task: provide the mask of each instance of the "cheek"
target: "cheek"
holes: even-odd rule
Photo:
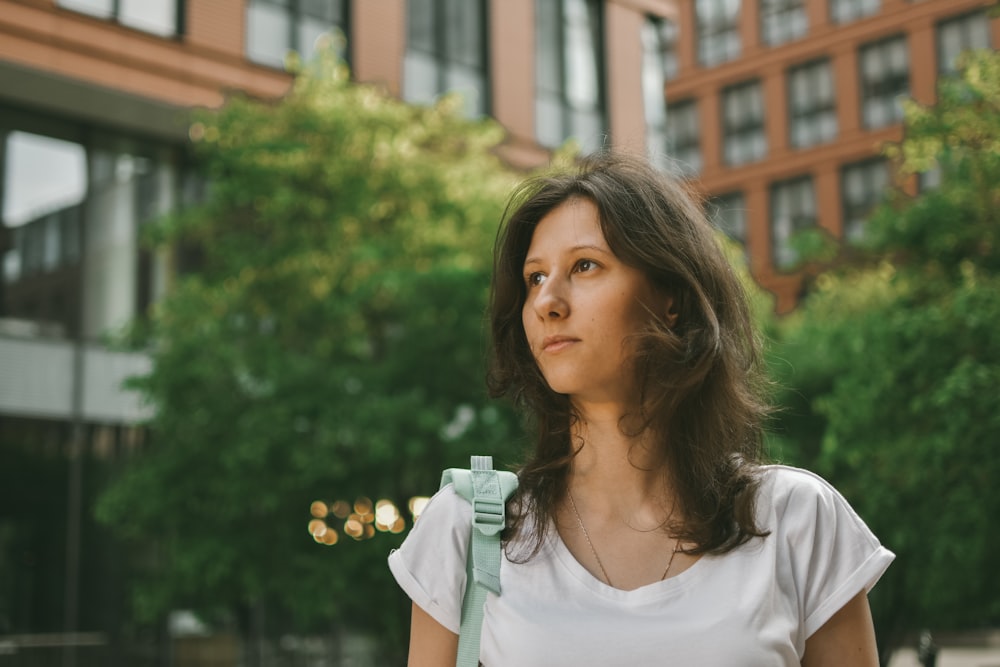
[[[526,340],[529,351],[533,353],[531,341],[532,337],[532,327],[536,319],[532,317],[531,310],[527,303],[522,308],[522,315],[521,319],[522,331]]]

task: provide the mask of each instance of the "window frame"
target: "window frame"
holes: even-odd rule
[[[801,39],[807,35],[809,31],[808,15],[805,0],[759,0],[759,33],[761,43],[771,47],[775,47]],[[797,26],[795,20],[801,16],[801,26]]]
[[[842,212],[842,238],[849,242],[856,242],[861,239],[864,229],[863,224],[878,205],[883,201],[886,190],[890,185],[889,163],[885,158],[875,157],[841,165],[840,170],[840,196]],[[864,186],[864,201],[850,201],[849,196],[848,177],[855,170],[860,171],[859,179]],[[872,176],[872,171],[881,169],[882,188],[870,188],[870,184],[878,180]],[[876,190],[878,190],[878,196],[874,196]]]
[[[734,168],[758,162],[766,158],[769,148],[767,142],[765,101],[763,93],[762,81],[759,77],[727,86],[722,89],[719,97],[721,108],[722,138],[721,146],[723,164]],[[727,112],[730,96],[743,94],[753,89],[760,112],[756,118],[751,114],[738,114],[742,120],[739,124],[731,126]],[[761,138],[762,149],[759,154],[754,150],[750,150],[750,158],[733,161],[729,159],[729,152],[735,138],[739,140],[739,144],[748,143],[751,147],[755,146],[752,139]],[[747,106],[741,102],[741,106]]]
[[[489,4],[487,0],[426,0],[432,4],[433,16],[431,29],[433,33],[431,37],[432,48],[426,49],[421,45],[414,46],[411,16],[415,4],[407,2],[407,20],[404,68],[402,87],[404,99],[418,103],[428,103],[442,95],[455,90],[449,81],[449,75],[453,68],[458,67],[476,72],[479,78],[478,95],[474,108],[466,107],[466,115],[471,117],[486,116],[492,108],[492,99],[490,81],[491,68],[489,42]],[[477,5],[479,10],[476,43],[479,63],[468,63],[454,53],[454,39],[449,30],[448,10],[457,6],[468,6]],[[407,62],[412,54],[418,54],[433,63],[434,82],[433,91],[416,91],[408,90],[410,82],[407,76]]]
[[[789,146],[798,149],[804,149],[834,141],[839,133],[838,113],[832,60],[827,56],[791,66],[786,72],[786,90],[789,136]],[[811,102],[802,108],[796,108],[796,101],[798,97],[793,89],[796,83],[796,77],[800,74],[804,76],[808,87],[805,97]],[[802,142],[798,141],[796,129],[803,122],[809,129],[809,133],[817,138]],[[817,80],[819,76],[825,76],[828,80],[829,99],[822,99],[820,92],[823,87]],[[824,119],[828,116],[832,118],[832,133],[828,137],[824,132]]]
[[[311,55],[303,52],[303,45],[299,44],[299,28],[304,18],[313,16],[302,12],[301,3],[305,0],[246,0],[244,15],[245,42],[243,52],[248,61],[260,66],[284,69],[284,60],[289,52],[294,52],[304,59]],[[250,16],[254,6],[268,6],[283,10],[288,20],[288,32],[285,36],[285,51],[280,62],[255,57],[251,50]],[[350,66],[350,39],[349,30],[351,14],[351,0],[336,0],[340,6],[339,17],[328,25],[328,30],[335,28],[343,33],[346,41],[345,48],[341,55],[346,63]]]
[[[16,169],[8,150],[10,136],[20,133],[73,145],[82,151],[84,188],[80,199],[55,208],[40,207],[30,219],[8,218],[10,210],[0,210],[0,240],[10,239],[0,255],[0,317],[22,318],[57,323],[68,337],[95,336],[109,326],[118,326],[114,314],[85,315],[81,308],[80,293],[92,279],[83,269],[106,245],[95,245],[94,239],[108,233],[108,217],[101,208],[109,197],[116,202],[115,212],[127,211],[128,233],[138,239],[144,227],[163,211],[177,209],[180,195],[178,180],[191,167],[183,145],[124,130],[112,130],[91,123],[8,108],[0,118],[0,181],[7,184],[7,169]],[[162,276],[164,258],[154,258],[155,253],[139,244],[130,255],[133,296],[130,306],[132,319],[148,317],[148,307],[162,296],[163,284],[155,275]],[[4,275],[7,253],[19,254],[17,276]],[[101,264],[121,271],[125,264]],[[41,261],[35,246],[43,242]],[[28,262],[25,253],[35,253]]]
[[[829,0],[828,7],[828,14],[830,22],[836,25],[844,25],[852,22],[861,20],[877,14],[881,11],[881,4],[882,0]],[[866,2],[870,2],[874,6],[868,7],[864,6]],[[843,8],[847,6],[848,12],[837,8]]]
[[[186,23],[185,0],[168,0],[174,3],[173,20],[173,30],[168,33],[156,31],[131,21],[122,20],[122,0],[110,0],[110,7],[107,14],[89,11],[82,5],[74,5],[71,0],[68,5],[66,0],[55,0],[55,6],[62,10],[108,22],[149,35],[168,40],[182,40],[186,33]]]
[[[743,246],[745,251],[748,245],[748,226],[746,202],[746,198],[743,190],[734,190],[711,196],[707,202],[708,218],[715,228],[725,234],[727,238]],[[740,211],[740,219],[738,225],[729,224],[730,217],[723,215],[722,211],[736,210]],[[734,233],[734,227],[738,227],[738,233]]]
[[[535,0],[535,77],[534,94],[535,114],[534,125],[535,139],[543,146],[553,148],[571,138],[575,138],[586,152],[602,147],[593,143],[592,137],[582,137],[574,134],[574,120],[577,115],[594,114],[597,119],[602,143],[609,129],[606,62],[606,19],[603,2],[599,0]],[[593,109],[581,108],[570,99],[568,80],[571,75],[568,70],[568,23],[567,2],[580,2],[586,8],[588,15],[596,24],[591,30],[591,38],[596,47],[589,56],[593,58],[596,94]],[[541,82],[538,73],[544,67],[540,60],[543,52],[537,47],[542,34],[538,31],[542,2],[554,3],[557,7],[559,29],[555,37],[555,52],[558,58],[553,69],[557,74],[557,86],[553,88]],[[554,145],[543,135],[548,130],[541,128],[539,108],[545,98],[558,100],[558,133],[563,137]]]
[[[701,146],[701,135],[698,111],[698,98],[686,98],[676,102],[667,104],[666,121],[666,146],[669,168],[679,176],[686,178],[700,174],[703,167],[703,158]],[[694,133],[678,133],[678,125],[673,119],[682,114],[688,125],[693,122]],[[687,159],[692,154],[696,157],[694,161]]]
[[[726,0],[695,0],[694,5],[698,63],[705,67],[712,67],[738,59],[743,50],[741,31],[741,7],[739,2],[735,3],[736,11],[727,15]],[[711,10],[706,13],[706,8]]]
[[[937,72],[939,76],[950,76],[956,74],[958,70],[950,63],[946,63],[943,51],[942,29],[954,25],[961,25],[964,39],[962,48],[954,57],[955,62],[961,54],[971,49],[984,48],[968,45],[972,40],[968,39],[970,27],[974,19],[982,19],[985,23],[988,43],[986,48],[993,48],[989,17],[985,9],[979,9],[946,18],[939,21],[935,24],[935,54],[937,61]]]
[[[870,130],[881,129],[902,121],[902,110],[897,100],[910,93],[910,59],[908,39],[905,33],[898,33],[858,46],[859,99],[861,106],[861,118],[863,127]],[[883,107],[889,107],[892,111],[887,121],[880,124],[873,124],[869,117],[869,105],[876,102]],[[878,79],[868,79],[866,72],[866,64],[870,54],[876,54],[882,68],[882,76]],[[897,44],[902,44],[905,63],[901,69],[895,72],[890,64],[893,56],[891,49]]]

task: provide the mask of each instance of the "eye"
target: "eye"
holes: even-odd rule
[[[526,285],[530,288],[531,287],[537,286],[543,283],[545,279],[545,275],[540,272],[532,272],[527,274],[525,278]]]
[[[581,272],[586,272],[591,271],[598,267],[598,265],[595,261],[588,259],[581,259],[577,261],[575,267],[576,271]]]

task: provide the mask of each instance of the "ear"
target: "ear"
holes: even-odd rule
[[[664,302],[664,321],[669,329],[673,329],[677,322],[679,315],[675,307],[675,301],[673,296],[666,296]]]

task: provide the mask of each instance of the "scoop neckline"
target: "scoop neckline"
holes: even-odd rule
[[[601,596],[620,600],[625,599],[638,602],[672,596],[677,594],[703,577],[702,572],[708,568],[713,557],[709,554],[703,554],[698,560],[685,570],[675,575],[628,590],[612,586],[596,577],[584,566],[579,562],[566,545],[554,524],[550,521],[549,528],[550,533],[547,538],[548,548],[566,571],[591,591]]]

